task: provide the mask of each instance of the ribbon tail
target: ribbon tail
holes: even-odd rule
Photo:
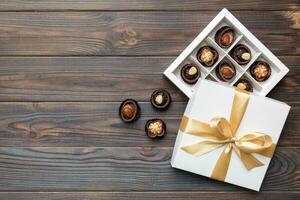
[[[194,144],[182,147],[180,148],[183,150],[188,153],[196,156],[200,156],[216,149],[224,145],[225,144],[220,143],[216,143],[209,141],[204,141]]]
[[[224,181],[226,177],[227,173],[231,158],[232,152],[232,145],[230,144],[228,144],[224,149],[222,153],[218,159],[212,172],[211,177],[212,178],[220,181]]]
[[[250,170],[257,167],[259,167],[265,165],[261,162],[251,154],[250,153],[246,153],[242,151],[235,146],[234,145],[234,149],[237,154],[242,162],[243,162],[244,166],[248,169],[246,170]]]
[[[256,153],[264,156],[270,158],[272,158],[273,155],[276,147],[276,144],[272,143],[272,145],[268,148],[260,152],[256,152]]]
[[[257,167],[259,167],[265,165],[252,155],[247,153],[241,152],[240,155],[239,154],[241,160],[247,169],[250,170]]]

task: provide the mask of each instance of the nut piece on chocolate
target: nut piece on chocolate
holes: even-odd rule
[[[119,115],[121,119],[125,122],[131,122],[137,119],[139,116],[140,109],[138,104],[135,100],[131,99],[125,99],[121,104],[119,108]]]
[[[218,58],[218,52],[213,48],[209,46],[204,46],[198,51],[197,56],[197,58],[200,63],[204,66],[206,67],[210,67],[214,65],[216,62]]]
[[[216,70],[216,74],[218,78],[222,81],[230,81],[234,76],[235,78],[236,72],[236,68],[230,63],[225,61],[225,62],[220,63],[217,67]]]
[[[160,89],[158,89],[153,92],[151,96],[150,101],[153,107],[154,107],[159,110],[161,110],[165,109],[169,106],[171,102],[171,98],[170,94],[166,90]]]
[[[189,84],[193,84],[197,82],[197,81],[200,77],[201,76],[201,72],[198,66],[197,66],[193,64],[187,64],[183,66],[181,70],[181,76],[184,81]]]
[[[223,48],[228,47],[232,44],[235,38],[234,30],[231,27],[227,26],[223,26],[216,32],[215,36],[215,40],[217,44]]]
[[[267,80],[270,76],[272,72],[271,68],[270,68],[269,64],[263,61],[255,61],[250,68],[250,72],[253,78],[258,81],[261,82]]]
[[[253,87],[250,82],[250,81],[244,78],[241,78],[241,79],[237,81],[234,85],[235,86],[240,89],[243,90],[245,90],[249,92],[253,92]]]
[[[250,49],[246,46],[242,44],[239,44],[235,46],[231,52],[231,56],[238,64],[243,65],[244,65],[250,62],[251,58],[251,53]]]
[[[148,137],[152,138],[161,137],[165,135],[166,131],[166,126],[162,119],[151,119],[147,121],[145,125],[145,131]]]

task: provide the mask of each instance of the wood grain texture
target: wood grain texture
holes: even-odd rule
[[[108,55],[178,55],[215,16],[219,12],[213,11],[190,11],[186,12],[0,12],[0,56],[9,55],[27,55]],[[274,11],[270,12],[260,11],[234,11],[233,14],[255,35],[269,48],[277,55],[300,55],[299,42],[299,13],[288,11]]]
[[[254,192],[211,192],[207,191],[203,192],[197,192],[193,191],[185,192],[178,192],[174,191],[168,192],[159,192],[154,192],[33,192],[13,192],[15,193],[7,192],[0,192],[0,198],[7,200],[33,200],[31,199],[38,200],[76,200],[137,200],[149,200],[153,199],[166,200],[178,200],[182,199],[187,200],[209,200],[213,199],[224,200],[256,200],[260,199],[285,200],[294,200],[299,198],[300,194],[299,192],[262,192],[258,193]]]
[[[67,147],[88,147],[92,146],[101,147],[173,147],[175,142],[181,117],[186,106],[185,102],[172,104],[168,111],[164,112],[160,112],[153,109],[150,103],[140,103],[142,113],[140,118],[136,123],[128,124],[124,123],[119,119],[118,112],[119,102],[110,103],[112,102],[104,103],[91,102],[77,103],[72,102],[66,103],[62,102],[40,103],[6,103],[2,102],[0,105],[0,146],[8,146],[12,147],[16,146]],[[279,141],[279,146],[296,146],[300,145],[300,137],[299,133],[300,127],[299,120],[300,122],[300,103],[294,103],[288,118],[281,137]],[[144,131],[144,125],[149,118],[160,118],[165,120],[168,129],[168,133],[163,139],[154,141],[148,138]]]
[[[55,0],[0,0],[0,7],[0,199],[11,200],[97,200],[118,200],[183,199],[188,200],[201,199],[240,200],[275,199],[300,199],[300,138],[299,134],[300,126],[300,42],[300,2],[296,0],[239,0],[212,0],[208,1],[188,0],[184,1],[176,0],[67,0],[63,1]],[[289,103],[292,107],[281,137],[274,157],[270,165],[260,193],[254,192],[183,171],[171,168],[170,160],[180,119],[187,103],[187,98],[161,74],[175,58],[214,17],[223,7],[227,8],[290,68],[290,72],[272,91],[269,96],[275,99]],[[118,106],[123,99],[129,97],[136,99],[140,102],[142,110],[141,118],[135,124],[124,124],[118,117]],[[168,111],[162,112],[155,111],[148,102],[151,92],[157,88],[165,88],[172,94],[173,102]],[[144,125],[147,119],[157,117],[164,119],[168,128],[168,134],[161,140],[149,140],[144,133]]]
[[[61,147],[54,148],[40,147],[31,148],[13,147],[0,147],[0,191],[70,191],[74,190],[79,191],[186,191],[199,191],[200,189],[204,191],[231,191],[235,190],[244,191],[249,191],[226,183],[211,180],[211,179],[194,174],[171,168],[170,161],[172,152],[172,148],[120,148],[116,147],[112,148],[78,147],[67,148]],[[270,165],[261,189],[263,191],[297,191],[300,187],[300,180],[298,175],[300,172],[300,149],[296,148],[278,147]]]
[[[47,10],[45,11],[53,10],[57,11],[58,10],[102,10],[133,10],[219,10],[225,7],[231,10],[292,10],[299,9],[300,5],[298,0],[287,0],[283,1],[279,0],[239,0],[241,1],[229,0],[226,1],[222,0],[198,1],[199,0],[187,0],[183,1],[179,0],[131,0],[132,1],[124,0],[103,0],[99,1],[95,0],[66,0],[62,1],[58,0],[41,0],[37,1],[27,0],[2,0],[0,3],[0,10],[5,11],[13,11],[28,10],[26,11]]]
[[[178,88],[162,75],[163,71],[171,64],[175,57],[49,57],[0,57],[0,101],[97,101],[121,101],[125,98],[131,97],[139,101],[149,101],[150,96],[153,91],[158,88],[162,88],[166,89],[171,93],[173,101],[187,101],[187,98],[182,94]],[[286,77],[275,87],[268,96],[281,101],[290,102],[297,102],[300,98],[300,69],[299,64],[300,60],[300,56],[281,56],[280,59],[289,67],[290,71]]]

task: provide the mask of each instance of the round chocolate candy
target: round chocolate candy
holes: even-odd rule
[[[253,63],[250,68],[250,72],[253,78],[258,81],[261,82],[267,80],[270,76],[272,72],[271,68],[270,68],[269,64],[263,61],[257,61]]]
[[[135,100],[131,99],[125,99],[121,104],[119,108],[119,115],[121,119],[125,122],[131,122],[137,119],[139,116],[140,109],[138,104]]]
[[[227,26],[223,26],[216,32],[215,36],[215,40],[218,45],[223,48],[229,47],[233,42],[235,38],[234,30],[231,27]]]
[[[201,74],[199,67],[193,64],[187,64],[183,66],[181,70],[181,76],[184,81],[189,84],[193,84],[196,83],[199,78],[200,78]]]
[[[151,119],[147,121],[145,125],[145,131],[148,137],[152,138],[161,137],[165,135],[166,133],[166,126],[163,120],[159,119]]]
[[[216,74],[218,78],[222,81],[230,81],[234,76],[235,78],[236,72],[236,68],[230,63],[226,61],[223,62],[222,62],[217,66],[216,70]]]
[[[159,90],[156,90],[152,93],[150,101],[151,101],[152,106],[159,110],[161,110],[165,109],[169,106],[171,102],[171,98],[170,93],[165,90],[161,89],[157,89]]]
[[[197,59],[202,65],[206,67],[210,67],[214,65],[216,62],[218,58],[218,52],[213,48],[209,46],[204,46],[200,48],[197,54]]]
[[[250,62],[251,58],[251,51],[248,47],[243,44],[239,44],[235,46],[231,52],[231,55],[236,62],[241,65],[244,65]]]
[[[233,85],[242,90],[250,91],[248,92],[253,92],[253,87],[249,80],[245,79],[246,78],[242,78],[240,79]]]

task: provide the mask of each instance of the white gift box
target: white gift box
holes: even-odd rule
[[[236,134],[238,138],[247,132],[252,131],[265,133],[271,136],[273,144],[277,144],[279,138],[283,127],[290,109],[290,105],[265,97],[251,94],[247,108]],[[195,90],[187,105],[184,115],[196,120],[208,123],[212,118],[219,117],[223,117],[229,120],[231,112],[233,98],[235,93],[235,88],[218,84],[218,83],[206,80],[200,80],[195,86]],[[174,149],[171,162],[172,167],[195,173],[204,176],[210,177],[213,169],[218,159],[224,148],[219,148],[200,156],[196,156],[188,153],[181,149],[181,147],[199,142],[207,139],[184,133],[179,130]],[[267,157],[253,153],[254,156],[264,164],[263,166],[247,170],[235,152],[233,151],[226,177],[224,181],[233,184],[254,190],[259,191],[261,185],[271,159]]]
[[[195,85],[190,85],[183,81],[180,74],[181,68],[186,64],[193,64],[199,67],[201,74],[200,79],[207,79],[232,86],[241,78],[246,79],[252,84],[254,92],[259,95],[266,96],[277,83],[288,73],[289,69],[266,47],[236,18],[226,9],[224,8],[186,48],[173,62],[164,72],[164,75],[178,87],[186,96],[191,97]],[[235,39],[232,45],[227,48],[222,48],[215,42],[214,37],[218,29],[226,25],[232,27],[235,31]],[[218,52],[219,57],[216,63],[211,67],[204,67],[197,59],[197,53],[200,48],[206,45],[213,47]],[[251,66],[256,61],[264,61],[268,63],[272,70],[271,76],[266,80],[262,82],[256,81],[251,75],[249,70]],[[239,65],[230,55],[231,50],[238,44],[243,44],[249,47],[252,56],[250,62],[245,65]],[[237,73],[235,77],[228,82],[224,82],[218,79],[215,72],[216,68],[221,61],[226,61],[235,66]]]

